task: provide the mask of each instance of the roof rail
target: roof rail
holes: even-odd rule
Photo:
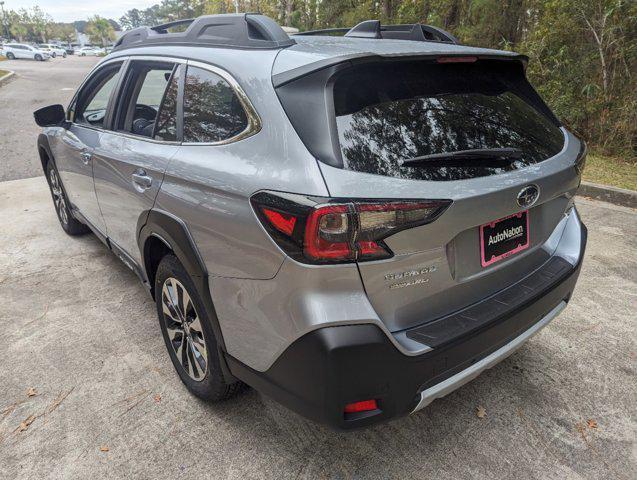
[[[459,42],[455,36],[448,32],[435,26],[420,24],[382,25],[379,20],[366,20],[349,29],[343,28],[317,30],[298,33],[297,35],[318,35],[343,34],[347,37],[381,39],[398,39],[416,41],[438,42],[458,44]]]
[[[113,51],[118,51],[130,48],[159,45],[216,46],[230,48],[261,49],[275,49],[287,47],[296,44],[295,40],[291,39],[275,21],[265,15],[247,13],[245,14],[226,14],[202,16],[194,19],[180,20],[153,27],[140,27],[132,30],[123,35],[115,44]],[[171,33],[168,29],[188,25],[184,31]]]
[[[345,33],[349,32],[350,28],[330,28],[326,29],[321,29],[305,31],[293,34],[296,36],[316,36],[336,34],[340,34],[344,35]]]
[[[196,19],[192,18],[190,19],[186,19],[178,20],[159,25],[149,28],[158,33],[165,34],[169,33],[168,30],[178,26],[190,24]]]

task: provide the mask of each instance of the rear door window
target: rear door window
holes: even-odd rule
[[[542,111],[542,105],[533,105],[533,95],[529,95],[529,86],[517,62],[480,61],[475,63],[438,64],[430,61],[393,64],[384,63],[354,68],[338,78],[334,87],[334,98],[337,127],[344,169],[408,179],[433,180],[456,180],[501,173],[540,162],[560,152],[564,141],[563,135],[556,122]],[[410,166],[402,165],[405,160],[452,152],[492,149],[513,149],[520,152],[515,159],[491,158],[473,158],[456,161],[436,159]]]
[[[153,138],[159,113],[175,69],[175,64],[162,62],[148,61],[132,61],[127,71],[124,86],[124,95],[120,99],[115,122],[116,130],[144,137]]]
[[[184,91],[184,107],[183,142],[191,142],[212,143],[229,139],[239,134],[247,128],[248,122],[247,116],[239,99],[230,84],[220,76],[210,71],[195,67],[189,65],[186,76]]]

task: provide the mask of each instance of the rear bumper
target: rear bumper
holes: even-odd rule
[[[568,303],[578,278],[586,242],[586,228],[580,223],[580,239],[576,265],[569,263],[568,270],[564,271],[535,295],[518,295],[519,303],[505,311],[496,312],[491,319],[483,319],[477,328],[461,330],[457,335],[448,336],[436,347],[420,355],[410,356],[400,352],[384,332],[375,325],[367,324],[327,327],[312,331],[291,344],[267,371],[261,372],[252,369],[232,357],[227,358],[229,368],[235,376],[298,413],[316,421],[344,430],[367,426],[411,413],[454,390],[505,358],[554,318]],[[372,413],[347,416],[343,413],[346,404],[367,399],[376,399],[380,408]]]
[[[461,371],[443,381],[423,390],[420,394],[419,401],[412,413],[424,408],[436,399],[443,397],[477,377],[482,372],[494,366],[506,358],[513,353],[551,321],[567,306],[566,301],[562,301],[539,321],[511,341],[485,357]]]

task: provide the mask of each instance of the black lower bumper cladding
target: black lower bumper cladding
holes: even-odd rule
[[[420,398],[420,392],[460,372],[508,343],[538,322],[562,301],[568,302],[578,277],[582,259],[577,266],[565,268],[566,262],[547,262],[553,274],[535,280],[543,286],[533,295],[518,295],[519,303],[506,311],[497,311],[490,322],[481,317],[478,328],[457,330],[453,337],[436,329],[440,336],[433,350],[418,356],[406,356],[398,350],[383,331],[371,324],[329,327],[318,329],[305,335],[289,346],[266,372],[257,372],[228,355],[228,364],[232,373],[251,386],[307,418],[344,430],[367,426],[408,414],[414,409]],[[379,409],[372,415],[348,417],[344,414],[344,405],[367,399],[377,399]],[[585,247],[586,229],[582,225],[582,255]]]

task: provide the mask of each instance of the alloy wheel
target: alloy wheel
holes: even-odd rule
[[[61,187],[61,183],[55,169],[51,168],[49,174],[51,189],[53,195],[54,205],[60,219],[64,226],[68,225],[68,213],[65,199],[64,194]]]
[[[189,377],[196,381],[202,381],[206,375],[208,367],[208,354],[201,321],[197,313],[191,298],[183,284],[177,279],[170,277],[164,281],[162,289],[162,302],[163,318],[170,343],[179,362]]]

